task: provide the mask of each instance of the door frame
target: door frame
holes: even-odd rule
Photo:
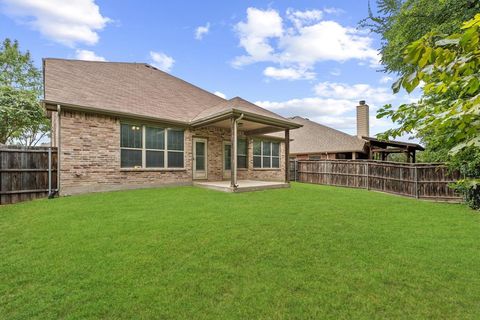
[[[208,179],[208,139],[204,138],[194,137],[192,140],[192,157],[193,175],[193,179],[196,180],[203,180]],[[203,142],[205,150],[204,155],[205,160],[204,167],[204,175],[197,177],[196,162],[196,144],[197,140],[199,142]]]

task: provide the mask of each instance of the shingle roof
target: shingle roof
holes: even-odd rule
[[[366,143],[365,140],[350,135],[340,131],[320,124],[298,116],[297,116],[290,119],[291,121],[304,126],[290,131],[290,137],[292,140],[290,144],[290,153],[294,154],[313,153],[323,153],[327,152],[331,153],[344,152],[362,152]],[[274,136],[280,136],[282,133],[273,133]]]
[[[216,105],[210,108],[204,110],[198,114],[193,120],[194,121],[210,117],[214,115],[235,110],[252,113],[268,117],[282,121],[286,121],[291,122],[291,120],[283,117],[275,113],[260,107],[250,102],[239,97],[235,97],[231,99],[223,101]]]
[[[204,110],[227,101],[222,98],[144,63],[96,62],[90,61],[55,59],[44,59],[45,100],[83,107],[101,109],[107,111],[125,113],[176,121],[188,122]]]

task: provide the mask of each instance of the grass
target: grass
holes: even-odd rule
[[[171,188],[105,193],[36,201],[0,207],[0,317],[11,319],[85,318],[234,319],[364,319],[405,318],[480,319],[480,214],[460,205],[430,203],[366,191],[294,183],[291,189],[235,194],[229,194],[191,187]]]

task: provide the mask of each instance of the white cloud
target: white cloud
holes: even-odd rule
[[[226,95],[223,93],[219,91],[215,91],[214,94],[224,99],[226,99]]]
[[[335,21],[329,20],[322,20],[323,12],[319,10],[313,10],[301,11],[288,9],[286,13],[286,20],[282,19],[278,11],[272,9],[264,10],[253,8],[248,8],[246,21],[239,22],[235,28],[239,38],[239,45],[245,50],[246,54],[235,58],[232,63],[234,67],[239,67],[256,62],[267,61],[280,64],[282,69],[290,68],[307,70],[311,71],[317,62],[332,61],[343,62],[348,60],[355,59],[374,67],[378,66],[379,56],[377,51],[373,47],[373,39],[366,34],[352,27],[346,27]]]
[[[268,67],[262,72],[266,76],[278,80],[289,80],[310,79],[315,79],[315,73],[305,69],[283,68]]]
[[[372,48],[372,39],[364,35],[360,35],[356,29],[345,27],[334,21],[322,21],[316,24],[302,27],[296,33],[287,35],[281,39],[279,44],[281,61],[311,66],[318,62],[325,61],[334,61],[343,62],[352,59],[364,60],[372,63],[378,61],[378,51]]]
[[[196,28],[195,33],[195,39],[199,40],[203,39],[203,37],[209,33],[210,27],[210,23],[206,22],[208,23],[204,26],[200,26]]]
[[[374,87],[368,84],[357,84],[351,85],[342,83],[322,82],[313,87],[317,96],[328,98],[345,99],[353,100],[354,101],[365,100],[369,103],[374,104],[384,104],[393,101],[395,97],[392,92],[391,89],[383,87]]]
[[[390,82],[394,79],[392,77],[388,76],[383,76],[379,81],[380,83],[385,84]]]
[[[370,116],[371,134],[375,134],[383,131],[393,126],[389,119],[376,119],[375,115],[377,108],[387,103],[392,103],[399,104],[411,101],[412,96],[394,96],[388,88],[380,87],[376,87],[366,84],[351,84],[340,83],[322,82],[313,87],[315,95],[311,97],[306,97],[293,99],[282,101],[260,101],[254,102],[258,105],[287,117],[298,115],[351,134],[355,134],[356,128],[356,118],[355,113],[359,100],[365,100],[370,107]]]
[[[321,20],[323,16],[323,12],[320,10],[311,10],[303,11],[293,10],[292,8],[288,8],[286,12],[287,17],[293,24],[297,29],[300,28],[305,25],[308,25]]]
[[[97,43],[99,39],[98,31],[101,31],[111,20],[107,17],[102,16],[99,7],[94,0],[77,0],[73,1],[55,0],[3,0],[3,11],[8,15],[22,22],[27,24],[35,30],[39,31],[43,36],[54,41],[68,46],[73,47],[78,43],[93,45]]]
[[[162,52],[160,52],[150,51],[150,57],[152,61],[152,65],[157,68],[166,72],[169,72],[172,68],[175,62],[175,60],[171,57]]]
[[[337,14],[337,15],[345,13],[345,11],[343,9],[331,7],[329,8],[324,8],[323,11],[328,14]]]
[[[276,38],[281,37],[283,32],[282,19],[276,10],[261,10],[254,8],[247,8],[247,18],[246,22],[240,22],[234,27],[240,39],[240,46],[244,48],[247,53],[247,55],[236,57],[233,62],[233,66],[240,67],[246,64],[261,61],[269,61],[273,59],[272,54],[274,53],[274,49],[269,42],[269,38]]]
[[[353,109],[356,106],[350,100],[342,99],[336,99],[316,97],[308,97],[304,98],[297,98],[279,102],[269,101],[258,101],[254,103],[271,111],[277,112],[285,116],[292,116],[296,115],[305,116],[309,118],[313,118],[321,116],[340,116]]]
[[[104,57],[96,55],[95,52],[88,50],[83,50],[77,49],[75,55],[76,59],[82,60],[95,61],[106,61],[106,59]]]

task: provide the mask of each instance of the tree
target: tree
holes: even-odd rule
[[[5,144],[9,142],[15,141],[28,147],[34,145],[44,136],[49,132],[49,123],[39,102],[42,91],[41,73],[34,65],[29,52],[21,53],[18,42],[6,38],[0,46],[0,143]]]
[[[422,85],[423,96],[418,102],[400,105],[397,109],[388,104],[378,111],[377,117],[389,117],[400,126],[384,132],[383,137],[394,137],[406,134],[415,134],[425,139],[430,150],[442,151],[444,156],[448,158],[450,165],[461,171],[468,179],[459,183],[460,188],[467,196],[473,207],[480,206],[480,180],[476,179],[480,176],[480,111],[480,14],[476,14],[474,18],[466,22],[454,33],[447,35],[437,32],[429,32],[419,39],[408,45],[404,51],[404,62],[411,71],[400,77],[392,86],[395,93],[402,88],[409,92]]]
[[[473,18],[476,13],[480,12],[480,2],[475,0],[376,0],[377,13],[373,11],[369,4],[369,16],[360,22],[360,26],[380,35],[382,39],[382,43],[380,51],[381,55],[381,61],[384,67],[384,71],[398,73],[402,74],[410,71],[409,65],[404,63],[403,56],[404,48],[409,44],[417,40],[425,34],[429,32],[444,33],[449,34],[453,32],[461,26],[462,22]]]

